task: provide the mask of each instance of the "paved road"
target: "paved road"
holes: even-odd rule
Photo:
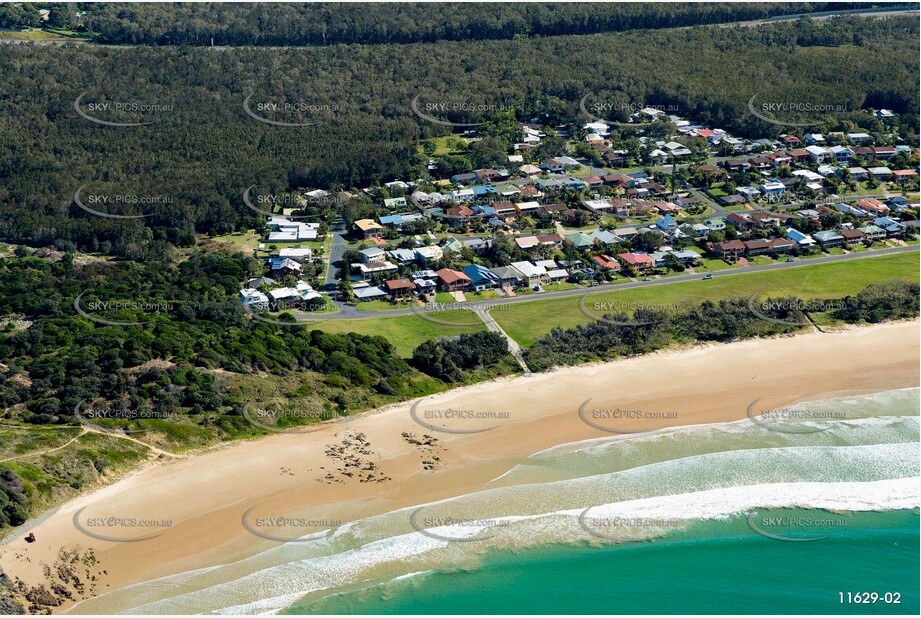
[[[557,298],[580,297],[584,295],[619,290],[665,285],[685,281],[701,280],[702,273],[690,273],[645,281],[633,281],[628,283],[608,284],[590,288],[582,288],[479,301],[475,300],[444,307],[445,310],[453,308],[475,310],[481,307],[486,310],[495,306]],[[875,250],[867,252],[825,256],[811,259],[798,259],[793,262],[775,262],[763,265],[738,268],[710,273],[715,278],[743,275],[749,273],[794,268],[817,264],[830,263],[870,258],[887,255],[918,252],[921,245],[907,245],[905,246]],[[400,315],[407,315],[422,312],[422,308],[410,308],[371,312],[361,311],[351,307],[339,313],[323,315],[297,314],[296,319],[306,322],[343,319],[364,319]]]
[[[331,245],[328,266],[325,281],[327,291],[335,290],[338,283],[336,276],[336,271],[341,265],[341,261],[344,254],[346,252],[345,239],[346,230],[344,222],[336,222],[330,228],[330,233],[334,235]]]

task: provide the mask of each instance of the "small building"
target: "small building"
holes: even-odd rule
[[[370,219],[362,219],[354,222],[354,225],[360,235],[365,239],[380,238],[383,234],[383,227],[376,222]]]
[[[436,275],[439,281],[441,288],[446,291],[462,291],[469,288],[471,280],[465,273],[446,268],[436,271]]]
[[[814,234],[814,237],[819,244],[825,249],[840,247],[845,244],[845,239],[842,235],[832,231],[819,231]]]
[[[412,297],[416,290],[416,284],[408,278],[402,278],[400,279],[389,280],[385,282],[383,287],[394,300]]]
[[[627,253],[621,253],[616,256],[622,264],[637,274],[649,274],[655,267],[655,263],[653,259],[650,255],[642,253],[636,253],[631,252]]]

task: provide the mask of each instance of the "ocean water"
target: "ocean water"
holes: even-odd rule
[[[241,561],[152,581],[83,602],[73,613],[395,613],[918,613],[919,475],[919,388],[810,402],[810,410],[836,412],[823,421],[783,420],[775,432],[749,420],[604,438],[563,445],[536,454],[477,492],[357,521],[312,536],[307,542],[283,544]],[[849,603],[855,593],[877,593],[876,604]]]

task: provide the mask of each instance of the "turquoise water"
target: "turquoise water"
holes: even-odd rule
[[[913,510],[882,513],[861,513],[839,517],[846,525],[838,530],[821,530],[830,538],[812,542],[783,542],[754,535],[744,520],[705,522],[669,539],[600,547],[557,547],[488,554],[477,569],[462,571],[441,570],[369,587],[352,593],[332,595],[292,606],[284,613],[301,614],[461,614],[706,613],[919,614],[919,517]],[[839,592],[879,592],[881,599],[874,605],[841,604]],[[805,538],[816,536],[816,529],[787,528],[785,536]],[[887,604],[882,601],[884,592],[901,592],[900,604]],[[825,512],[811,512],[818,518],[834,517]],[[789,515],[789,511],[774,511],[764,515]]]

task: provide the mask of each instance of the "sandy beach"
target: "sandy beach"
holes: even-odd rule
[[[919,322],[908,322],[781,338],[704,346],[476,385],[361,416],[308,433],[286,433],[152,465],[119,482],[71,502],[30,528],[39,540],[29,546],[19,537],[0,547],[0,570],[33,585],[46,582],[43,565],[54,565],[62,548],[93,553],[98,563],[92,570],[95,595],[165,575],[231,562],[277,546],[281,541],[264,538],[282,529],[262,527],[261,518],[286,516],[311,520],[305,528],[290,528],[284,533],[291,538],[322,528],[322,522],[344,522],[470,492],[499,476],[529,455],[561,443],[671,426],[743,420],[754,401],[758,410],[821,398],[919,386]],[[611,417],[585,422],[585,410],[619,411]]]

